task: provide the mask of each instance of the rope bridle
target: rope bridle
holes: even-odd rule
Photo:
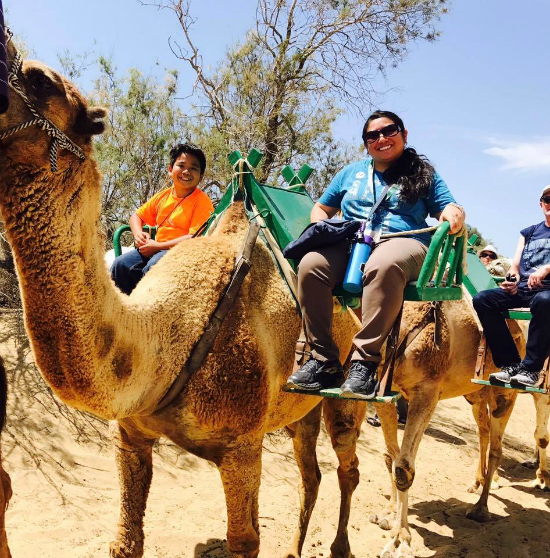
[[[52,172],[58,172],[58,166],[57,158],[59,149],[65,149],[73,153],[81,160],[85,160],[86,156],[83,151],[48,119],[38,112],[22,89],[19,83],[18,76],[23,63],[23,59],[20,52],[17,49],[15,55],[11,63],[8,73],[8,82],[11,88],[20,96],[31,113],[33,118],[23,123],[17,125],[0,134],[0,140],[6,139],[27,128],[36,125],[46,132],[52,139],[50,146],[49,155],[50,167]],[[8,44],[12,38],[13,34],[8,28],[5,29],[6,39],[6,44]]]

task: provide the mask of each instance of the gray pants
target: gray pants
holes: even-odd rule
[[[428,248],[417,240],[409,238],[393,238],[378,243],[366,264],[363,276],[362,315],[362,328],[353,339],[355,348],[351,359],[380,362],[381,358],[380,351],[394,323],[403,302],[403,292],[407,283],[417,279]],[[339,351],[331,336],[333,304],[332,299],[332,289],[343,280],[347,266],[349,241],[345,241],[306,254],[298,266],[298,297],[302,312],[302,325],[314,358],[323,361],[333,360],[339,358]]]

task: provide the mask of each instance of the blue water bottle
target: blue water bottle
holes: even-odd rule
[[[357,235],[352,246],[351,253],[349,258],[346,272],[342,286],[347,291],[354,294],[361,293],[363,286],[362,281],[364,266],[372,252],[373,238],[369,233],[364,232],[364,224]]]

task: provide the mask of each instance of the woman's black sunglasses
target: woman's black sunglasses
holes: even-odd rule
[[[539,200],[547,204],[550,204],[550,196],[542,196]]]
[[[481,252],[480,255],[481,258],[486,257],[487,257],[493,260],[496,259],[497,259],[497,257],[494,253],[490,252]]]
[[[384,136],[385,138],[392,137],[396,135],[401,131],[400,127],[396,124],[391,124],[379,130],[369,131],[365,133],[365,138],[366,142],[370,144],[375,142],[379,139],[380,135]]]

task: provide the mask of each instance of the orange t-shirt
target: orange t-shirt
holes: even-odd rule
[[[149,226],[159,226],[155,239],[160,242],[172,240],[181,236],[195,233],[213,211],[213,205],[208,195],[197,188],[184,199],[176,197],[174,187],[169,187],[156,194],[138,209],[135,213]]]

